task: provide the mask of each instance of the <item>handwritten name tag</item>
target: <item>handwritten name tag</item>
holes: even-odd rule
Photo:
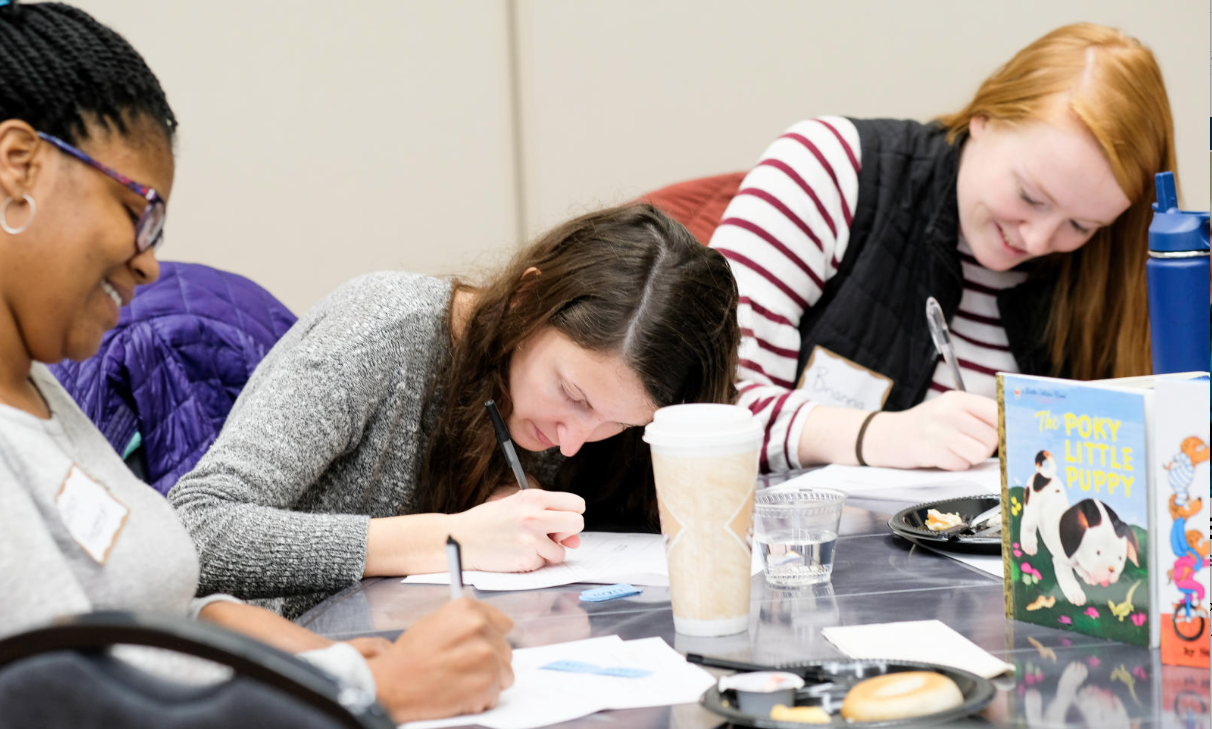
[[[106,487],[91,478],[74,464],[55,499],[61,520],[71,537],[99,564],[105,564],[113,545],[122,529],[130,510],[117,500]]]
[[[851,361],[816,344],[800,379],[798,387],[810,394],[813,400],[827,405],[871,411],[881,410],[890,392],[893,382],[890,378]]]

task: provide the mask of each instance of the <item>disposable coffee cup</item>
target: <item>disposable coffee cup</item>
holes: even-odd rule
[[[747,409],[734,405],[686,404],[660,408],[645,429],[644,438],[651,448],[659,512],[669,571],[671,599],[675,631],[690,636],[720,636],[743,632],[748,628],[752,551],[752,519],[762,428]]]

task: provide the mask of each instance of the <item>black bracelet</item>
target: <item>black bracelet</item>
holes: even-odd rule
[[[862,455],[862,447],[865,433],[872,420],[880,411],[873,411],[867,415],[862,423],[857,436],[855,446],[855,452],[858,464],[865,467],[868,466]]]

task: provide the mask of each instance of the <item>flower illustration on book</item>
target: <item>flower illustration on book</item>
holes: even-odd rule
[[[1013,554],[1017,558],[1022,556],[1022,553],[1019,542],[1014,542],[1012,546]]]
[[[1011,511],[1013,516],[1018,516],[1024,507],[1017,497],[1011,496]],[[1016,549],[1018,547],[1017,542],[1015,545]]]
[[[1085,610],[1085,614],[1090,617],[1096,619],[1100,616],[1099,612],[1095,607],[1091,606]]]
[[[1142,680],[1148,680],[1148,673],[1139,665],[1134,668],[1132,672],[1134,676]]]
[[[1065,625],[1071,625],[1072,621],[1070,617],[1066,615],[1063,615],[1058,618],[1058,622]]]
[[[1092,668],[1097,668],[1100,664],[1099,659],[1095,656],[1090,656],[1087,661],[1088,665]]]
[[[1042,574],[1027,562],[1022,562],[1020,565],[1020,570],[1022,573],[1022,579],[1025,585],[1030,585],[1039,583],[1042,578]]]
[[[1146,622],[1147,616],[1143,613],[1139,612],[1132,614],[1130,618],[1135,626],[1140,627]]]

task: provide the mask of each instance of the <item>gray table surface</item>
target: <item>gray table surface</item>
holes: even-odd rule
[[[615,634],[626,640],[659,635],[678,651],[766,664],[841,657],[820,633],[827,626],[938,619],[991,653],[1015,665],[1016,675],[994,681],[999,691],[989,708],[972,718],[947,726],[1046,727],[1209,727],[1209,670],[1160,665],[1157,652],[1005,619],[1002,581],[954,560],[891,535],[886,524],[889,516],[910,503],[889,492],[850,497],[844,512],[831,583],[795,590],[771,588],[759,574],[752,581],[750,626],[746,633],[717,638],[694,638],[674,633],[668,588],[644,587],[642,595],[603,603],[580,603],[581,584],[523,592],[480,592],[475,596],[507,613],[517,624],[511,637],[520,648]],[[392,638],[450,598],[447,586],[404,585],[396,578],[370,578],[326,600],[298,620],[303,626],[335,640],[375,634]],[[602,712],[558,727],[675,727],[679,729],[707,729],[725,725],[724,720],[694,704]],[[972,492],[957,484],[953,494],[931,494],[931,499]]]

